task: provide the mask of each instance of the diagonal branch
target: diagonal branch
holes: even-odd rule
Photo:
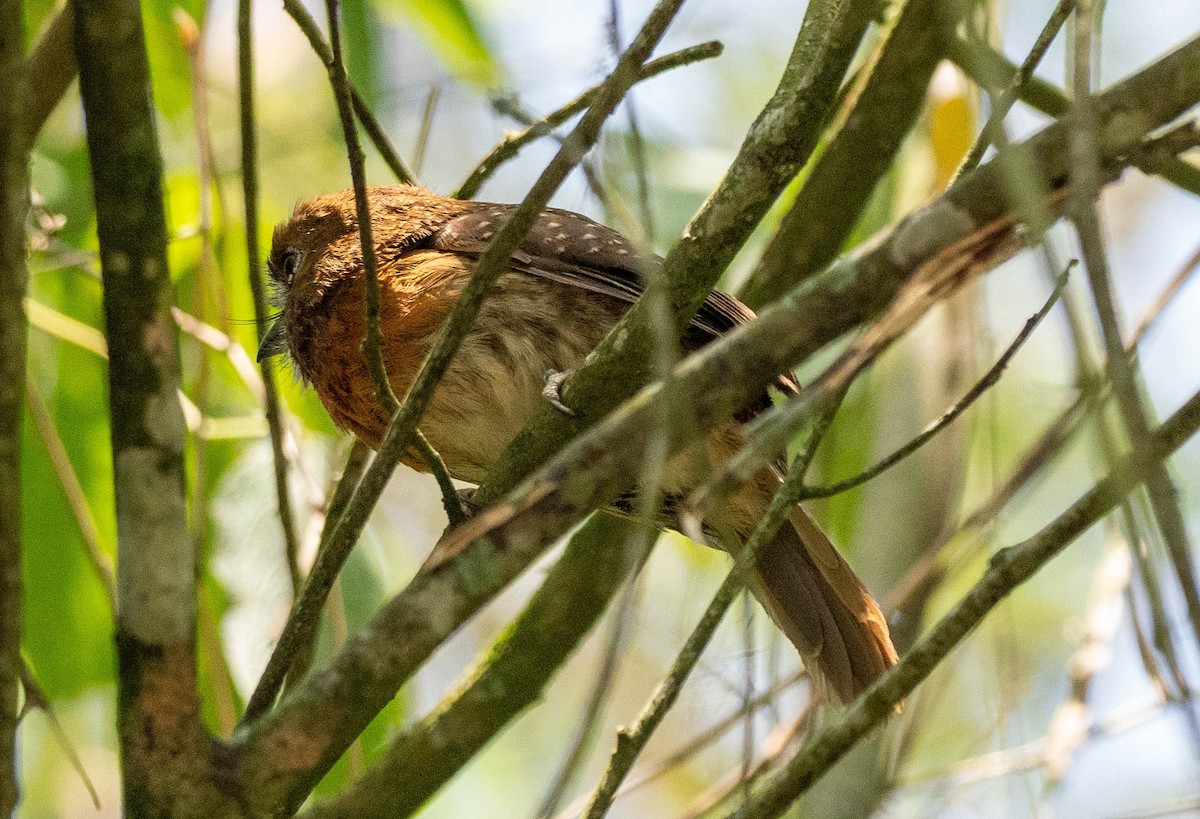
[[[589,107],[600,89],[598,85],[589,89],[558,109],[527,125],[523,130],[506,136],[485,155],[467,177],[452,194],[453,198],[472,199],[501,165],[513,158],[527,145],[551,133],[560,126]],[[641,66],[636,81],[640,82],[672,69],[720,56],[723,51],[723,45],[715,40],[683,49],[650,61]]]
[[[827,485],[807,487],[803,495],[804,500],[825,498],[848,491],[875,478],[915,452],[964,413],[977,400],[998,382],[1009,363],[1058,301],[1067,282],[1067,275],[1065,270],[1048,299],[1038,311],[1028,319],[1018,334],[983,377],[977,380],[970,390],[941,416],[928,425],[921,433],[899,448],[870,467],[851,477]]]
[[[892,164],[900,148],[925,105],[928,84],[944,50],[944,44],[968,4],[958,0],[911,0],[904,4],[886,37],[854,80],[836,130],[812,166],[800,190],[739,296],[750,306],[757,309],[791,287],[823,270],[837,255],[868,204],[872,192]]]
[[[354,111],[383,160],[392,171],[397,180],[407,184],[415,184],[415,180],[411,172],[392,146],[375,116],[359,92],[351,84],[350,95]],[[284,10],[289,14],[305,36],[314,52],[329,71],[333,72],[335,58],[333,50],[322,34],[315,20],[299,0],[283,0]]]
[[[648,554],[646,539],[635,537],[633,524],[608,514],[598,514],[575,535],[521,615],[446,700],[412,728],[397,736],[361,779],[326,802],[319,803],[303,814],[304,819],[407,815],[417,810],[491,739],[543,693],[545,684],[603,613],[610,599]]]

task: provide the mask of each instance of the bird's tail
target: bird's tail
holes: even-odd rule
[[[898,660],[890,638],[887,623],[877,603],[821,529],[802,508],[797,507],[791,512],[790,525],[785,524],[773,540],[762,547],[756,566],[756,594],[784,634],[796,646],[812,676],[819,695],[844,704],[851,701]]]

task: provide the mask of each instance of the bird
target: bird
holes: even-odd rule
[[[643,291],[642,267],[662,260],[639,252],[623,235],[571,210],[548,208],[539,215],[488,294],[473,325],[431,398],[419,427],[455,479],[479,485],[505,449],[545,400],[547,374],[567,373],[577,368]],[[364,265],[353,189],[304,200],[274,231],[267,266],[279,312],[260,342],[258,361],[280,354],[288,356],[299,379],[313,388],[335,424],[377,449],[391,417],[378,396],[362,347],[366,326]],[[367,193],[380,292],[381,354],[395,395],[405,395],[438,330],[455,305],[480,255],[517,206],[442,197],[416,185],[369,186]],[[884,615],[868,590],[806,510],[797,505],[786,523],[758,554],[750,587],[786,637],[794,644],[811,675],[817,697],[832,703],[849,703],[898,660]],[[661,487],[667,498],[682,498],[742,446],[741,424],[771,405],[766,390],[758,402],[671,459]],[[778,464],[759,473],[706,519],[723,547],[734,554],[752,530],[782,480]],[[730,295],[713,290],[680,340],[683,351],[693,351],[754,318],[754,312]],[[418,471],[429,471],[425,460],[412,451],[400,459]],[[795,383],[784,373],[774,386],[794,395]]]

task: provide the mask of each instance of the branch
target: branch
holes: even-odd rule
[[[1003,122],[1008,112],[1031,81],[1034,72],[1073,9],[1076,0],[1060,0],[1020,67],[1016,69],[1004,90],[998,95],[991,91],[991,111],[977,139],[959,167],[956,178],[978,166],[990,145],[1000,145],[1003,140]]]
[[[391,170],[398,181],[407,184],[415,184],[413,175],[391,145],[385,133],[367,104],[357,90],[351,84],[350,95],[355,113],[381,157]],[[315,21],[299,0],[283,0],[284,9],[291,16],[308,40],[310,46],[327,69],[332,71],[334,63],[334,52],[324,38]]]
[[[1042,113],[1054,118],[1061,118],[1068,112],[1071,102],[1064,92],[1053,85],[1035,76],[1019,86],[1020,68],[985,43],[955,39],[948,45],[948,55],[967,75],[984,88],[1019,87],[1018,97],[1024,102]],[[1174,155],[1160,164],[1144,167],[1135,161],[1134,165],[1148,173],[1161,176],[1182,189],[1200,196],[1200,167]]]
[[[119,551],[118,580],[120,618],[117,625],[119,712],[125,811],[134,816],[179,811],[213,815],[227,802],[208,779],[211,742],[202,724],[196,686],[194,626],[196,607],[194,544],[188,532],[184,494],[184,420],[179,400],[179,362],[177,338],[170,312],[171,285],[166,253],[166,226],[162,195],[162,165],[155,135],[154,115],[140,7],[136,0],[77,0],[75,34],[97,219],[109,359],[109,399]]]
[[[912,0],[905,4],[868,63],[855,78],[837,130],[812,167],[792,205],[739,296],[751,307],[759,308],[798,283],[820,272],[836,257],[869,202],[871,193],[888,169],[925,104],[927,85],[944,51],[944,44],[968,5],[958,0]]]
[[[327,668],[304,679],[276,710],[242,733],[237,743],[249,800],[274,807],[298,799],[440,643],[580,518],[620,493],[632,479],[656,417],[653,386],[567,447],[506,499],[449,534],[406,589],[386,604],[361,632],[349,640]],[[757,320],[716,341],[677,366],[673,379],[694,399],[693,413],[667,431],[675,452],[755,398],[780,373],[884,308],[902,284],[927,265],[962,264],[1016,227],[1003,202],[1003,175],[991,162],[966,177],[945,196],[809,284],[796,289],[764,311]],[[1097,98],[1106,167],[1114,175],[1149,132],[1169,122],[1200,97],[1200,40],[1196,40]],[[1053,124],[1027,146],[1043,176],[1058,187],[1065,183],[1066,166],[1064,126]],[[313,749],[311,767],[277,769],[294,741]],[[1049,204],[1062,206],[1058,195]]]
[[[946,616],[899,662],[865,692],[837,725],[820,733],[770,780],[765,790],[735,816],[745,819],[777,816],[858,742],[891,713],[894,705],[908,696],[996,605],[1113,508],[1147,476],[1135,458],[1126,458],[1104,479],[1055,520],[1032,537],[994,555],[985,574]],[[1200,429],[1200,394],[1196,394],[1151,436],[1152,461],[1159,464]]]
[[[22,614],[21,541],[21,427],[23,392],[26,379],[26,346],[27,324],[23,306],[27,285],[25,222],[29,204],[29,156],[21,112],[29,92],[23,52],[23,17],[21,0],[0,0],[0,815],[12,816],[19,800],[15,748],[22,660],[20,651]]]
[[[30,147],[52,112],[66,92],[78,72],[72,45],[74,18],[73,2],[64,2],[28,58],[26,65],[27,75],[30,79],[30,86],[23,112],[25,148]]]
[[[979,398],[997,383],[1010,362],[1058,300],[1067,282],[1067,271],[1064,271],[1051,294],[1042,307],[1028,319],[1013,341],[998,358],[994,365],[983,375],[965,395],[917,436],[901,447],[869,468],[854,476],[828,485],[806,488],[802,500],[825,498],[848,491],[878,476],[915,452],[960,416]]]
[[[602,86],[597,85],[584,92],[567,104],[527,126],[524,130],[506,136],[482,158],[468,176],[450,196],[464,200],[473,198],[482,186],[495,172],[503,164],[516,156],[526,145],[551,133],[558,127],[590,106]],[[640,82],[672,69],[719,56],[723,51],[723,45],[715,40],[683,49],[648,62],[641,66],[635,82]]]
[[[527,707],[541,697],[548,680],[604,612],[612,596],[648,555],[647,540],[635,536],[633,523],[600,512],[575,536],[518,619],[442,704],[420,722],[393,740],[362,778],[332,798],[303,813],[304,819],[339,817],[402,816],[415,812],[488,742]]]

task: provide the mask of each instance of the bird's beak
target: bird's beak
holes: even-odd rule
[[[261,341],[257,354],[257,360],[260,364],[266,359],[288,351],[287,330],[285,320],[281,317],[274,321]]]

